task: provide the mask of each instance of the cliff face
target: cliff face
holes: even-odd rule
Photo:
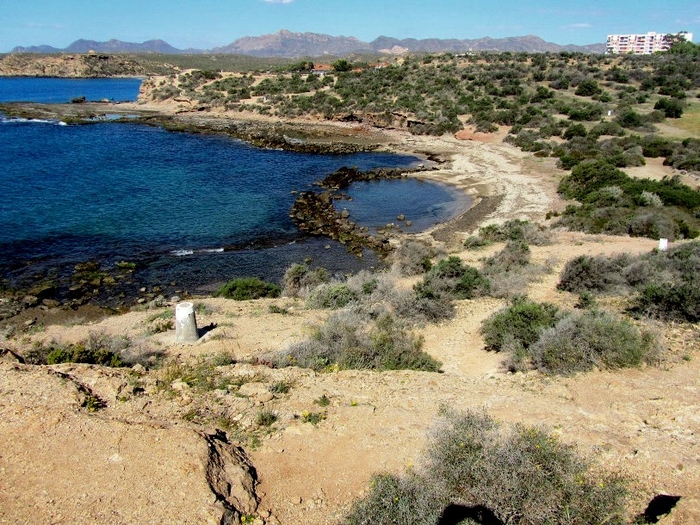
[[[166,74],[174,72],[174,67],[166,65],[160,65],[141,61],[136,58],[120,56],[96,54],[90,54],[80,55],[76,54],[50,55],[11,54],[0,57],[0,76],[60,77],[73,78],[146,76],[153,74]]]

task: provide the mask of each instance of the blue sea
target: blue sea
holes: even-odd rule
[[[412,156],[377,153],[342,155],[317,155],[256,148],[230,137],[175,133],[139,124],[110,122],[85,125],[66,125],[56,122],[13,119],[0,117],[0,285],[26,288],[38,280],[68,278],[78,262],[97,261],[108,271],[121,261],[134,262],[138,267],[129,280],[130,289],[119,289],[128,296],[139,288],[159,286],[166,293],[207,293],[233,277],[254,276],[279,282],[286,268],[294,262],[306,262],[344,273],[382,264],[373,253],[367,251],[361,259],[347,253],[344,246],[329,239],[302,234],[288,216],[297,192],[313,189],[314,183],[342,166],[355,166],[363,170],[378,167],[412,166],[425,161]],[[338,207],[348,209],[351,220],[373,229],[395,221],[401,213],[414,224],[403,230],[416,232],[452,217],[458,210],[461,196],[447,187],[410,178],[355,184],[347,191],[353,200],[339,202]],[[64,102],[80,95],[90,100],[135,100],[139,89],[138,79],[110,79],[88,80],[0,78],[0,101]]]

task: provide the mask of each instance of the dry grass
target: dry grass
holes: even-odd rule
[[[666,119],[662,125],[657,125],[662,135],[673,137],[700,137],[700,101],[689,99],[687,101],[688,106],[684,109],[683,116],[679,119]]]

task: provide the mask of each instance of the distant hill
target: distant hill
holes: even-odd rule
[[[61,53],[87,53],[91,51],[98,53],[129,53],[140,54],[144,53],[165,54],[201,53],[201,50],[181,50],[174,47],[162,40],[151,40],[141,43],[133,43],[112,39],[106,42],[102,42],[91,40],[80,39],[70,44],[67,48],[60,49],[45,45],[24,47],[19,46],[12,49],[10,53],[40,53],[44,54]]]
[[[297,33],[283,30],[276,33],[257,37],[245,37],[238,39],[226,46],[212,49],[212,53],[222,53],[245,54],[257,56],[294,57],[331,55],[340,56],[358,52],[372,52],[377,51],[369,44],[361,41],[354,37],[334,36],[312,33]]]
[[[391,52],[391,50],[404,49],[413,52],[452,52],[485,51],[538,52],[558,52],[565,51],[589,53],[604,53],[606,49],[605,44],[594,44],[582,46],[574,45],[560,45],[546,41],[535,35],[512,37],[496,39],[488,37],[476,39],[406,39],[399,40],[395,38],[380,36],[370,44],[375,51],[382,52]]]
[[[10,53],[85,53],[92,51],[99,53],[124,53],[189,54],[203,53],[224,54],[242,54],[263,57],[317,57],[325,55],[343,56],[355,53],[450,52],[487,51],[546,52],[559,52],[564,51],[590,53],[605,53],[605,44],[577,45],[561,45],[545,41],[538,36],[532,35],[496,39],[488,37],[476,39],[400,39],[382,36],[369,43],[365,42],[353,37],[336,36],[314,33],[301,33],[282,30],[277,33],[254,37],[242,37],[225,46],[214,48],[210,50],[178,49],[161,40],[150,40],[139,44],[113,40],[102,42],[80,39],[63,49],[46,46],[15,47]]]

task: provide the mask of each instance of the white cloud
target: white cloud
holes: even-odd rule
[[[293,2],[295,0],[262,0],[268,3],[281,4],[288,4]]]

